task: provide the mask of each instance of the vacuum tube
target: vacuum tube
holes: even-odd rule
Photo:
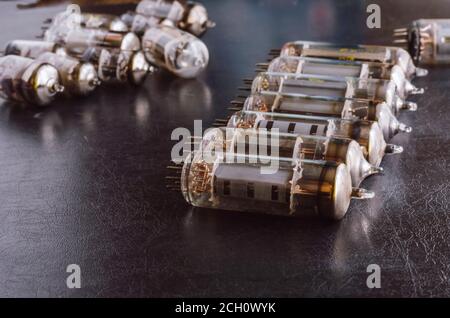
[[[352,119],[356,118],[366,120],[377,121],[381,129],[386,140],[388,140],[400,132],[411,132],[412,129],[404,124],[399,122],[386,103],[375,104],[371,102],[358,100],[335,98],[313,97],[301,94],[294,93],[264,92],[252,95],[245,100],[243,108],[244,111],[267,112],[308,115],[327,116],[346,119]]]
[[[267,91],[271,92],[292,93],[302,94],[312,96],[326,96],[334,98],[341,98],[370,100],[375,103],[386,102],[391,108],[395,115],[401,110],[405,109],[413,111],[417,110],[417,104],[413,102],[405,101],[401,98],[398,95],[395,83],[387,80],[373,79],[366,79],[344,78],[329,76],[319,76],[288,73],[274,73],[264,72],[258,74],[251,82],[250,90],[253,94]]]
[[[85,28],[101,29],[105,29],[114,32],[129,32],[129,29],[126,23],[122,21],[120,17],[113,15],[109,14],[89,13],[80,13],[78,18],[79,26]],[[44,22],[47,23],[52,23],[54,19],[49,19]]]
[[[347,77],[365,79],[369,78],[391,80],[396,84],[398,93],[400,97],[405,99],[409,94],[423,94],[424,90],[416,88],[406,77],[400,67],[396,65],[391,67],[386,64],[375,62],[347,61],[318,58],[298,57],[279,57],[267,64],[258,64],[262,71],[282,73],[287,73],[315,75],[325,75],[341,77]]]
[[[372,165],[379,166],[385,154],[402,153],[403,147],[386,143],[383,134],[377,122],[362,120],[351,120],[314,116],[308,116],[278,113],[269,113],[246,111],[242,111],[234,114],[229,120],[227,124],[227,128],[260,129],[258,128],[269,130],[276,129],[280,133],[284,133],[295,134],[304,136],[309,135],[316,136],[353,139],[357,141],[362,148],[365,156]]]
[[[0,96],[6,99],[18,102],[23,102],[42,106],[51,103],[59,93],[63,92],[64,88],[61,84],[60,76],[57,69],[52,65],[20,56],[9,55],[0,58]]]
[[[147,30],[142,39],[142,44],[147,60],[155,65],[165,69],[178,76],[184,78],[194,78],[205,69],[209,61],[209,53],[207,47],[201,40],[190,34],[175,28],[167,26],[158,26]]]
[[[450,63],[450,19],[418,19],[420,20],[413,21],[408,28],[395,29],[394,34],[395,39],[394,43],[398,45],[404,45],[408,50],[416,64],[446,64]]]
[[[222,127],[213,129],[204,134],[201,144],[201,151],[213,154],[237,153],[247,155],[274,156],[284,158],[290,158],[294,160],[317,160],[332,161],[340,163],[345,163],[351,175],[353,186],[358,187],[364,179],[374,174],[380,173],[384,170],[380,167],[372,165],[367,161],[358,143],[351,139],[303,135],[276,133],[260,129],[231,129]]]
[[[118,16],[107,14],[83,13],[82,12],[81,19],[81,26],[85,28],[101,29],[105,29],[114,32],[120,32],[124,33],[129,32],[129,28]]]
[[[279,53],[283,56],[293,56],[314,57],[329,58],[343,60],[362,61],[386,63],[392,66],[396,65],[399,66],[409,80],[415,76],[425,76],[428,74],[427,70],[415,66],[409,53],[404,49],[396,47],[369,45],[342,45],[323,42],[299,41],[286,43],[281,50],[275,50],[274,53]]]
[[[181,190],[186,201],[196,207],[289,216],[316,217],[333,220],[339,220],[346,214],[352,198],[357,199],[366,199],[374,197],[374,193],[363,189],[352,187],[350,174],[345,164],[341,164],[322,161],[294,161],[290,159],[275,158],[269,163],[257,157],[235,154],[233,159],[227,156],[227,161],[220,157],[213,161],[204,160],[203,152],[198,151],[189,155],[181,171]],[[277,165],[274,173],[266,174],[262,170],[273,163]]]
[[[209,20],[206,8],[201,4],[196,2],[186,1],[154,0],[142,0],[137,6],[135,12],[128,12],[122,16],[122,20],[127,23],[131,30],[139,34],[143,34],[147,28],[162,24],[175,27],[190,33],[198,37],[202,36],[208,29],[214,27],[215,23]]]
[[[4,55],[18,55],[24,57],[32,58],[36,58],[42,54],[48,52],[55,53],[59,55],[67,55],[67,53],[63,47],[53,42],[40,41],[32,40],[13,40],[8,43],[5,48]]]
[[[93,47],[86,50],[79,58],[83,61],[90,62],[96,66],[99,78],[104,82],[112,82],[116,81],[123,82],[128,82],[135,85],[141,84],[146,78],[148,74],[152,73],[155,69],[147,61],[143,52],[141,51],[125,51],[118,49],[106,49],[97,47]]]
[[[126,51],[137,51],[141,49],[141,44],[139,39],[135,33],[117,33],[102,29],[90,29],[78,27],[70,29],[59,28],[57,27],[53,29],[51,28],[45,32],[45,41],[54,42],[65,47],[67,51],[73,54],[82,54],[86,49],[91,47],[116,48]]]
[[[64,92],[68,95],[86,95],[92,92],[101,83],[98,77],[94,65],[90,63],[83,63],[74,58],[67,56],[61,56],[50,52],[39,55],[36,59],[36,61],[51,64],[58,70],[61,77],[61,81],[65,88]]]

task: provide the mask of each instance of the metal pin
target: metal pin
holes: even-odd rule
[[[380,174],[384,173],[384,169],[381,167],[372,166],[369,171],[369,173],[370,175],[375,174]]]
[[[255,72],[258,73],[266,72],[268,69],[255,69]]]
[[[235,107],[228,107],[227,109],[230,111],[235,112],[243,110],[241,109],[243,108]]]
[[[399,43],[397,44],[406,43],[408,42],[407,39],[397,39],[392,42],[394,43]]]
[[[416,70],[416,76],[419,77],[423,77],[428,75],[428,70],[423,68],[417,67]]]
[[[258,63],[255,65],[256,67],[265,68],[269,66],[269,63]]]
[[[385,149],[385,153],[388,154],[399,154],[403,152],[404,150],[405,149],[401,146],[392,144],[388,144]]]
[[[251,91],[251,87],[238,87],[238,90],[241,91]]]
[[[182,166],[167,166],[167,169],[172,170],[182,170]]]
[[[398,128],[400,132],[409,133],[411,133],[413,129],[409,126],[403,123],[399,123],[399,124]]]
[[[209,28],[214,28],[216,26],[216,22],[209,20],[206,22],[206,26],[209,30]]]
[[[360,188],[353,188],[352,193],[351,195],[353,199],[358,199],[362,200],[367,199],[371,199],[375,197],[375,193],[366,189]]]
[[[403,109],[411,111],[417,111],[418,107],[417,103],[409,101],[405,101],[402,106],[402,110]]]

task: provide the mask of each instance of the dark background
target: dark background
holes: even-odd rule
[[[206,129],[217,118],[225,118],[228,101],[235,97],[241,78],[254,75],[254,64],[265,60],[269,49],[280,47],[284,42],[295,39],[388,44],[392,30],[420,17],[450,17],[450,1],[327,1],[223,0],[204,2],[217,26],[203,38],[210,50],[211,60],[207,71],[196,80],[177,79],[163,72],[151,78],[140,88],[121,86],[104,87],[88,98],[62,101],[46,109],[25,110],[4,104],[0,107],[0,296],[63,297],[232,297],[395,296],[450,296],[449,127],[450,70],[444,67],[432,68],[429,76],[415,81],[416,85],[427,88],[427,93],[417,99],[420,107],[417,113],[402,114],[400,119],[414,127],[413,134],[396,136],[392,142],[405,146],[403,155],[387,157],[383,163],[386,175],[371,178],[362,185],[377,192],[377,198],[353,203],[343,222],[334,223],[195,209],[188,206],[180,195],[166,191],[164,179],[172,145],[169,134],[177,127],[193,128],[194,119],[202,119]],[[64,9],[65,5],[22,11],[17,10],[15,1],[0,2],[0,45],[17,38],[30,39],[39,34],[42,21]],[[367,4],[380,3],[382,10],[382,30],[369,30],[365,25]],[[66,265],[80,264],[82,272],[82,289],[72,291],[66,287]],[[372,291],[366,287],[367,266],[374,263],[381,266],[382,289]]]

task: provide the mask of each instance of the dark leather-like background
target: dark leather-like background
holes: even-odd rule
[[[389,43],[392,30],[420,17],[450,17],[450,7],[446,1],[378,1],[382,10],[382,30],[369,30],[366,26],[366,6],[373,1],[222,0],[205,2],[211,16],[218,25],[203,38],[210,50],[211,60],[207,71],[196,80],[177,79],[163,72],[151,78],[140,88],[121,86],[104,87],[88,98],[60,101],[50,108],[37,110],[22,110],[3,104],[0,108],[0,296],[63,297],[194,297],[237,296],[241,297],[360,296],[450,296],[449,132],[450,68],[441,67],[430,68],[430,76],[416,80],[415,84],[427,89],[426,94],[415,99],[420,107],[417,113],[402,113],[401,120],[415,128],[411,135],[399,135],[391,141],[405,147],[403,155],[386,157],[383,163],[386,175],[369,178],[362,186],[376,191],[376,198],[369,201],[355,201],[343,222],[333,223],[189,208],[180,195],[166,191],[164,181],[173,143],[169,138],[173,129],[179,127],[193,128],[194,119],[202,119],[206,129],[217,118],[224,118],[229,101],[236,95],[241,78],[254,75],[254,64],[266,60],[268,49],[280,47],[286,41],[298,39],[348,42]],[[63,5],[26,11],[16,10],[14,1],[0,2],[0,44],[19,38],[31,38],[40,32],[41,21],[64,9]],[[66,265],[80,264],[82,273],[82,289],[71,290],[66,287]],[[370,290],[366,286],[368,264],[380,264],[382,289]]]

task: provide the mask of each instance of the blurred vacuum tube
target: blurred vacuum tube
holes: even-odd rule
[[[381,129],[386,140],[388,140],[400,132],[411,132],[412,129],[404,124],[399,122],[392,113],[389,106],[384,102],[378,104],[362,100],[346,99],[330,97],[313,97],[306,95],[295,93],[286,93],[263,91],[247,98],[243,106],[243,111],[268,112],[307,115],[312,115],[332,117],[347,119],[353,119],[357,118],[366,120],[377,121]]]
[[[33,59],[12,55],[0,57],[0,96],[6,99],[18,102],[27,103],[43,106],[52,102],[58,94],[64,91],[64,87],[61,83],[61,79],[57,69],[53,66],[47,63],[31,60]]]
[[[402,28],[394,30],[394,43],[397,45],[401,45],[408,50],[416,64],[432,65],[437,64],[450,64],[450,19],[420,19],[414,21],[406,28]]]
[[[405,101],[399,96],[394,82],[386,80],[374,79],[367,79],[345,78],[329,76],[322,76],[306,75],[290,73],[279,73],[261,72],[252,81],[248,81],[253,94],[267,91],[272,92],[291,93],[295,93],[313,96],[326,96],[334,98],[339,98],[368,100],[375,103],[387,102],[394,114],[398,114],[399,111],[405,109],[413,111],[417,110],[417,104],[413,102]]]
[[[60,74],[62,83],[65,88],[64,93],[67,95],[86,95],[93,91],[101,82],[99,79],[96,69],[93,64],[81,62],[77,59],[69,56],[64,48],[52,42],[48,42],[21,40],[15,40],[8,43],[6,47],[5,54],[10,55],[18,55],[35,59],[41,62],[48,63],[56,67]]]
[[[14,40],[7,43],[4,53],[4,55],[18,55],[24,57],[35,58],[41,55],[41,54],[49,52],[64,56],[68,54],[67,53],[64,47],[60,45],[53,42],[42,41],[32,40]]]
[[[379,167],[372,165],[366,160],[359,144],[355,141],[351,139],[303,135],[287,134],[270,132],[266,130],[256,129],[232,129],[223,127],[210,130],[204,136],[201,143],[201,150],[213,153],[236,153],[248,155],[261,155],[276,156],[284,158],[291,158],[294,160],[317,160],[330,161],[341,163],[345,163],[351,175],[353,186],[358,187],[364,179],[374,174],[380,173],[384,170]]]
[[[277,129],[277,133],[282,133],[295,134],[305,136],[309,135],[316,136],[353,139],[357,141],[362,148],[364,155],[372,165],[379,166],[385,154],[399,153],[403,152],[403,148],[397,145],[387,144],[378,123],[372,121],[360,120],[341,119],[315,116],[310,116],[276,113],[268,113],[249,111],[242,111],[234,114],[228,121],[227,128],[256,129],[260,128],[268,130]]]
[[[93,64],[80,62],[76,59],[68,56],[61,56],[54,53],[49,52],[39,55],[36,59],[36,61],[52,64],[60,73],[62,83],[65,88],[64,92],[68,95],[87,95],[93,91],[101,82],[98,77],[96,69]]]
[[[194,36],[188,33],[172,27],[166,26],[159,26],[148,29],[145,33],[142,39],[142,46],[148,61],[157,66],[165,69],[179,77],[186,78],[194,78],[207,67],[209,60],[209,53],[205,44],[200,40]]]
[[[406,77],[400,67],[396,65],[392,67],[386,64],[375,62],[350,61],[303,57],[289,57],[285,56],[276,58],[268,64],[264,63],[257,65],[263,71],[282,73],[289,73],[309,75],[320,75],[340,77],[348,77],[362,79],[370,79],[368,78],[389,80],[393,81],[396,85],[399,96],[404,99],[411,94],[423,94],[424,90],[416,88]]]
[[[141,44],[137,35],[133,33],[122,33],[112,32],[102,29],[91,29],[79,27],[69,28],[55,26],[55,28],[50,28],[45,32],[44,39],[49,42],[53,42],[65,47],[67,51],[73,54],[82,54],[87,49],[91,47],[116,48],[125,51],[137,51],[141,49]]]
[[[327,58],[343,60],[375,62],[385,63],[391,66],[397,65],[404,72],[408,79],[411,79],[415,76],[426,76],[428,72],[424,69],[415,66],[410,55],[406,50],[397,47],[370,45],[345,45],[323,42],[301,41],[287,42],[280,50],[272,50],[273,55],[290,56],[317,57],[322,58]]]
[[[120,19],[120,17],[113,15],[109,14],[91,13],[79,13],[78,20],[79,26],[85,28],[101,29],[105,29],[114,32],[129,32],[129,29],[126,23]],[[49,19],[44,22],[47,24],[53,23],[53,19]]]
[[[219,156],[215,161],[205,160],[202,151],[198,151],[189,155],[181,170],[181,190],[186,201],[196,207],[289,216],[316,217],[332,220],[338,220],[344,217],[349,207],[351,199],[368,199],[374,196],[373,192],[358,188],[353,188],[350,174],[345,164],[340,164],[322,161],[295,161],[289,158],[271,158],[272,162],[268,163],[262,158],[238,154],[234,154],[232,159],[224,160]],[[274,173],[266,174],[261,171],[275,162],[278,167]]]
[[[122,82],[127,82],[136,85],[138,85],[145,81],[147,75],[153,73],[155,69],[147,61],[143,52],[139,50],[137,51],[125,51],[118,49],[108,49],[96,47],[91,47],[78,57],[83,61],[89,62],[95,65],[100,79],[105,82],[113,82],[117,81]]]
[[[122,21],[127,24],[130,30],[140,35],[144,34],[147,29],[161,24],[175,27],[190,33],[198,37],[202,36],[208,29],[214,27],[215,23],[209,20],[206,8],[200,3],[190,1],[156,0],[142,0],[137,6],[135,12],[128,12],[121,16]]]
[[[81,16],[81,26],[85,28],[101,29],[105,29],[113,32],[117,32],[124,33],[129,32],[129,28],[118,16],[107,14],[83,13]]]

